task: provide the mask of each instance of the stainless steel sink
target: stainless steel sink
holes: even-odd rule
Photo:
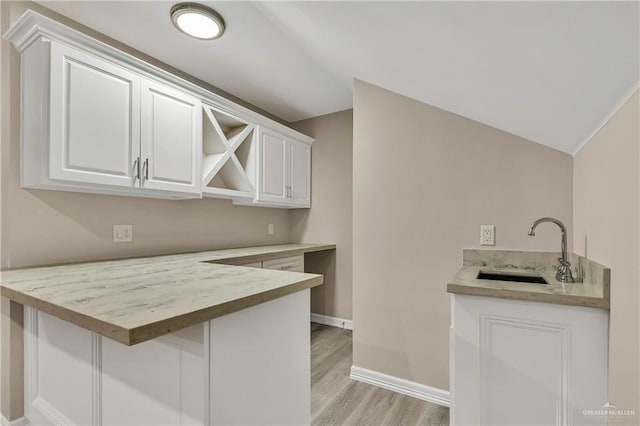
[[[491,271],[484,271],[480,270],[477,276],[477,279],[517,282],[539,284],[548,284],[548,283],[543,276],[532,274],[525,274],[511,273]]]

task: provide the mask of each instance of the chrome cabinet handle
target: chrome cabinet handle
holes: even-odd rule
[[[135,171],[134,180],[140,179],[140,157],[138,157],[134,162],[133,168]]]
[[[144,179],[147,180],[148,180],[149,163],[149,159],[147,158],[146,157],[144,164]]]

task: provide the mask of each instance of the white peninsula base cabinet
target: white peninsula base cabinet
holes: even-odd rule
[[[451,425],[549,425],[606,424],[605,418],[589,415],[588,411],[599,410],[607,401],[607,343],[608,311],[603,309],[455,294],[452,298],[451,351]]]
[[[249,425],[257,424],[301,425],[310,423],[310,341],[309,316],[310,290],[306,289],[242,310],[133,346],[126,346],[29,307],[25,307],[25,414],[32,425]]]

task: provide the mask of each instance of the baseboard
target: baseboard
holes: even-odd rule
[[[3,426],[25,426],[29,424],[30,423],[28,419],[26,417],[22,417],[18,419],[12,421],[8,421],[1,413],[0,416],[0,424]]]
[[[352,320],[348,320],[329,316],[319,314],[311,313],[311,322],[317,323],[325,325],[337,327],[345,329],[353,330],[353,324]]]
[[[450,393],[447,391],[403,379],[352,365],[351,369],[350,378],[359,381],[399,393],[447,407],[450,407]]]

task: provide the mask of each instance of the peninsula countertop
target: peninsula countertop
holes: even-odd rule
[[[193,253],[17,269],[1,271],[1,295],[22,304],[29,306],[124,344],[131,345],[155,338],[183,328],[324,283],[322,275],[233,266],[313,252],[336,249],[334,244],[284,244],[278,245],[208,251]]]
[[[608,309],[610,303],[609,299],[610,269],[597,263],[572,253],[570,259],[574,276],[578,282],[572,283],[563,283],[555,280],[555,267],[559,253],[489,250],[463,250],[463,266],[447,285],[447,291],[450,293],[520,300]],[[548,284],[539,284],[479,279],[477,274],[481,271],[517,274],[534,273],[545,278]]]

